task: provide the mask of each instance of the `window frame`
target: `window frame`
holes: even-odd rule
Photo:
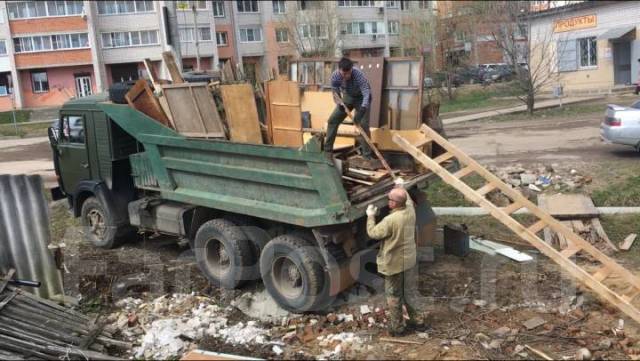
[[[282,15],[286,13],[286,1],[282,0],[272,0],[272,8],[273,14],[280,15]],[[281,5],[277,6],[279,11],[276,12],[276,4],[280,4]]]
[[[67,145],[86,146],[86,133],[85,129],[86,121],[84,115],[70,114],[62,114],[61,118],[61,122],[60,135],[61,142]],[[76,138],[72,139],[71,134],[70,120],[71,117],[80,118],[83,132],[82,133],[82,142],[78,142]],[[67,127],[65,130],[65,121],[66,120]],[[65,133],[68,131],[68,134]]]
[[[4,53],[0,52],[0,57],[8,56],[7,41],[6,39],[0,39],[0,43],[3,44],[4,44]],[[0,46],[0,50],[2,47],[3,46]]]
[[[60,17],[81,16],[85,13],[84,8],[84,2],[80,0],[60,0],[40,1],[6,1],[6,9],[8,17],[8,20],[17,20],[28,19],[43,18]],[[9,6],[14,5],[30,3],[35,3],[43,4],[45,11],[46,15],[24,16],[13,17]],[[50,1],[56,5],[61,2],[64,4],[65,14],[63,15],[50,15],[49,6]],[[74,3],[72,2],[77,1],[77,3],[81,4],[81,11],[77,13],[69,13],[69,9],[74,9],[66,3]]]
[[[376,1],[374,0],[339,0],[337,1],[337,5],[338,7],[349,8],[362,8],[377,7]],[[363,3],[367,3],[369,5],[363,5]]]
[[[387,24],[387,28],[385,29],[385,33],[389,35],[399,35],[400,31],[400,21],[398,20],[388,20]],[[393,27],[391,25],[392,23],[395,24],[395,31],[393,32],[391,31]]]
[[[252,14],[259,13],[260,11],[260,1],[254,0],[239,0],[235,2],[236,4],[236,9],[239,14]],[[246,11],[244,5],[248,3],[251,4],[255,4],[255,10],[250,11]],[[240,4],[242,4],[243,10],[240,10]]]
[[[229,46],[228,37],[228,32],[226,31],[216,31],[216,45],[219,47],[224,47]],[[219,34],[224,36],[225,43],[219,43],[218,40],[218,36]]]
[[[176,10],[179,11],[192,11],[193,4],[192,4],[187,8],[183,9],[178,7],[178,4],[182,2],[187,4],[192,3],[200,3],[200,2],[204,3],[205,7],[201,8],[196,5],[196,11],[207,11],[209,8],[209,1],[203,0],[179,0],[177,1],[176,2]]]
[[[593,36],[589,37],[580,38],[576,39],[578,43],[577,45],[578,55],[578,69],[598,69],[598,50],[597,37]],[[582,53],[583,49],[582,44],[583,41],[586,41],[587,49],[586,47],[587,55],[587,65],[583,65],[582,60],[583,60]],[[595,56],[595,58],[592,63],[592,57]]]
[[[213,14],[214,18],[224,18],[226,15],[226,8],[225,1],[218,0],[214,0],[212,6]],[[221,11],[222,14],[220,15],[221,14],[216,15],[216,10],[219,4]]]
[[[276,42],[279,43],[289,43],[289,32],[287,28],[276,28],[275,30],[275,34]],[[283,31],[284,32],[286,40],[279,40],[278,37],[279,34],[283,35]]]
[[[240,35],[240,42],[243,43],[262,43],[264,38],[263,39],[262,28],[259,26],[252,27],[250,26],[244,26],[239,29]],[[255,31],[257,28],[259,35],[260,33],[260,40],[256,40],[250,41],[248,39],[248,35],[247,30],[251,30]],[[242,35],[243,29],[245,32],[245,37],[247,40],[242,41]],[[255,32],[254,34],[254,40],[255,38]]]
[[[328,33],[329,27],[328,29],[328,24],[324,23],[321,23],[317,24],[300,24],[302,37],[304,39],[314,39],[325,40],[329,38]],[[320,35],[322,35],[322,29],[324,28],[325,32],[324,30],[325,35],[324,36],[315,36],[317,37],[312,36],[311,26],[317,27],[316,26],[320,27],[316,29],[316,30],[320,29]],[[307,32],[308,34],[309,35],[305,35],[305,27]],[[318,32],[317,30],[316,33]]]
[[[91,48],[91,43],[87,32],[77,32],[75,33],[62,33],[42,35],[20,36],[12,38],[14,45],[14,54],[34,53],[58,51],[78,50],[89,49]],[[78,41],[80,42],[80,46],[76,47],[73,46],[73,35],[78,35]],[[29,42],[30,46],[29,50],[23,50],[23,40],[25,43],[27,38],[31,40]],[[66,45],[63,47],[59,47],[58,37],[62,37],[65,41],[60,42]],[[49,49],[44,49],[45,39],[48,39]],[[35,49],[36,40],[40,42],[40,49]],[[81,37],[83,34],[86,41],[86,45],[82,45],[83,43]],[[19,44],[15,44],[17,40]]]
[[[31,70],[30,73],[31,83],[32,89],[32,93],[37,94],[44,93],[48,93],[50,88],[49,85],[48,79],[48,75],[46,69],[41,69],[37,70]],[[41,89],[37,90],[35,85],[36,85],[35,81],[34,80],[34,74],[44,74],[46,79],[45,81],[46,85],[46,89]],[[39,83],[44,83],[41,81],[39,81]]]
[[[99,4],[108,4],[112,1],[115,6],[116,12],[110,12],[100,13],[101,6],[97,5],[97,14],[100,16],[129,15],[134,14],[146,14],[156,12],[155,1],[151,0],[127,0],[133,3],[133,11],[127,12],[120,12],[116,1],[112,0],[100,0]],[[151,10],[141,10],[143,11],[138,10],[138,1],[145,1],[151,5]]]
[[[101,32],[100,37],[102,49],[113,49],[133,47],[137,47],[156,46],[160,45],[159,38],[159,29],[152,29],[148,30],[125,31]],[[127,34],[128,41],[128,45],[118,46],[113,46],[113,36],[110,34],[120,34],[122,33]],[[155,33],[155,43],[143,43],[143,33]],[[139,40],[139,44],[133,44],[132,39],[132,35],[130,35],[136,31],[138,34]],[[104,39],[104,36],[109,34],[111,41],[111,46],[106,46]],[[147,38],[149,38],[151,34],[147,34]]]

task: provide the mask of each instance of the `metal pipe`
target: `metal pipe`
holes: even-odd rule
[[[482,208],[478,207],[433,207],[434,212],[439,216],[443,215],[462,216],[480,216],[489,215],[489,212]],[[597,207],[598,212],[603,215],[626,214],[640,214],[640,207]],[[531,214],[526,208],[522,208],[513,214]]]

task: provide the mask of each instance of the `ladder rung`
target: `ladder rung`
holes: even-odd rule
[[[474,169],[470,167],[464,167],[453,174],[453,176],[459,179],[460,179],[474,172]]]
[[[425,145],[433,141],[432,140],[432,139],[426,136],[424,137],[426,138],[412,145],[416,147],[416,148],[420,148]]]
[[[582,250],[579,248],[567,248],[561,251],[560,250],[560,254],[567,258],[569,258]]]
[[[475,191],[481,196],[483,196],[487,194],[496,188],[496,185],[492,183],[488,183]]]
[[[433,159],[436,163],[441,163],[454,157],[453,153],[447,152],[443,154],[442,154],[437,157]]]
[[[540,220],[528,228],[528,230],[535,234],[542,230],[548,226],[543,220]]]
[[[636,291],[632,293],[629,295],[622,295],[621,297],[625,302],[630,303],[632,300],[640,295],[640,290],[636,290]]]
[[[518,201],[515,202],[511,204],[506,207],[502,208],[503,211],[508,214],[511,214],[515,212],[523,207]]]
[[[600,282],[602,281],[611,275],[612,271],[612,270],[604,266],[599,269],[593,274],[592,273],[593,278]]]

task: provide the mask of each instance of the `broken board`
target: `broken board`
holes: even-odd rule
[[[253,87],[249,84],[243,84],[238,84],[224,85],[220,86],[226,117],[226,122],[229,129],[230,136],[230,140],[235,142],[257,144],[263,144],[261,129],[254,97]]]
[[[312,91],[305,91],[301,100],[301,112],[309,112],[311,119],[311,127],[315,129],[320,129],[326,132],[328,120],[330,117],[336,106],[334,101],[332,92]],[[352,137],[337,136],[334,145],[334,150],[351,147],[355,145],[355,139]],[[339,132],[345,131],[355,131],[353,126],[344,124],[339,127]]]
[[[303,143],[301,111],[300,92],[297,82],[282,80],[272,80],[265,83],[268,118],[268,127],[273,144],[276,145],[290,147],[301,147]]]
[[[174,84],[185,83],[183,78],[180,70],[176,63],[172,51],[167,51],[162,53],[163,59],[169,73]]]
[[[135,84],[125,95],[125,98],[129,106],[141,112],[162,124],[168,127],[172,127],[171,122],[163,110],[158,100],[154,95],[146,80],[140,79]]]
[[[175,129],[181,134],[188,137],[221,138],[225,138],[224,128],[217,111],[215,102],[205,83],[179,83],[181,84],[159,85],[166,100],[168,109],[175,125]]]
[[[597,217],[599,213],[592,200],[588,196],[581,194],[556,194],[552,195],[540,194],[538,197],[538,206],[543,210],[547,212],[552,216],[558,219],[569,219],[590,218]]]

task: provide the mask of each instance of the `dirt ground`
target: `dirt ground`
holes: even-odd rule
[[[474,252],[463,258],[443,254],[442,244],[434,243],[434,262],[421,262],[418,288],[421,304],[431,323],[431,329],[423,333],[412,333],[396,339],[412,343],[389,342],[380,339],[388,336],[385,330],[384,299],[379,285],[356,287],[339,296],[335,306],[324,314],[291,315],[283,322],[270,323],[261,321],[260,325],[270,330],[270,339],[281,345],[283,352],[279,354],[269,345],[232,346],[211,337],[204,338],[198,345],[203,349],[246,356],[295,359],[338,358],[359,359],[540,359],[529,347],[555,358],[574,359],[578,349],[587,348],[594,358],[611,359],[635,358],[640,352],[637,324],[594,298],[592,293],[584,291],[571,280],[565,279],[557,266],[530,248],[520,248],[534,257],[535,262],[522,265],[503,258]],[[132,236],[127,244],[112,250],[100,250],[81,242],[68,228],[76,225],[60,201],[52,209],[54,240],[64,239],[67,246],[65,257],[68,269],[65,275],[69,294],[80,297],[82,311],[96,314],[113,312],[117,301],[127,297],[147,299],[174,293],[195,293],[211,297],[220,305],[227,306],[243,293],[261,291],[262,285],[254,281],[240,290],[228,291],[212,288],[198,271],[191,251],[178,245],[173,238]],[[446,131],[452,141],[484,164],[550,164],[577,169],[593,176],[593,188],[607,183],[610,174],[625,174],[638,170],[638,154],[631,148],[602,144],[599,139],[599,124],[603,115],[598,113],[575,119],[554,118],[503,122],[480,121],[449,126]],[[51,169],[48,143],[34,140],[23,142],[0,140],[0,174],[11,170],[17,162],[33,161],[42,162],[33,172]],[[327,341],[330,335],[353,333],[356,342]],[[528,330],[522,323],[536,317],[542,318],[542,325]],[[231,318],[233,322],[246,322],[252,318],[237,312]],[[444,217],[438,221],[440,226],[453,219]],[[341,321],[338,315],[353,315]],[[617,330],[623,318],[623,331]],[[362,314],[364,304],[370,311]]]

